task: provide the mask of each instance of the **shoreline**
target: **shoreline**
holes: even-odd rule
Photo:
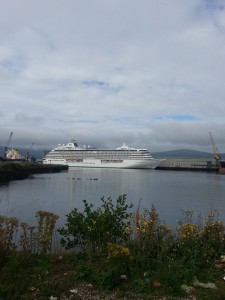
[[[21,163],[1,162],[0,165],[0,181],[3,182],[7,182],[11,180],[22,180],[27,178],[31,175],[35,174],[48,173],[55,173],[63,171],[68,170],[68,166],[58,165],[45,165],[34,163]]]
[[[0,182],[7,182],[11,180],[21,180],[25,179],[34,174],[49,173],[57,173],[63,171],[67,171],[70,167],[63,165],[45,165],[37,163],[17,162],[7,162],[2,161],[0,164]],[[168,159],[154,169],[158,171],[162,170],[175,171],[189,171],[208,172],[219,173],[219,168],[210,162],[205,159]]]

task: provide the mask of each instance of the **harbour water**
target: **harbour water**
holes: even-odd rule
[[[182,216],[181,209],[194,211],[196,216],[200,214],[205,217],[209,211],[216,210],[220,215],[219,219],[225,222],[225,176],[214,173],[197,172],[149,170],[109,169],[75,169],[59,173],[49,174],[38,174],[24,180],[12,181],[5,185],[0,185],[0,215],[9,216],[13,216],[32,225],[36,224],[35,214],[39,210],[50,211],[60,216],[57,225],[59,227],[65,225],[66,215],[75,207],[82,211],[83,209],[83,199],[97,207],[101,204],[100,198],[104,196],[106,198],[111,197],[114,201],[119,195],[126,194],[128,203],[133,203],[135,211],[140,201],[140,209],[150,209],[153,204],[159,214],[161,220],[172,226],[177,225],[177,219]]]

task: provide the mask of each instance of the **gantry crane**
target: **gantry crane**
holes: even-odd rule
[[[9,145],[10,145],[11,140],[13,133],[12,131],[10,134],[10,136],[7,143],[5,147],[4,156],[5,157],[6,157]]]

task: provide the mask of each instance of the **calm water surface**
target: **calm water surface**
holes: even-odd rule
[[[120,194],[127,194],[128,202],[134,203],[134,209],[137,208],[139,200],[141,199],[141,209],[150,208],[154,204],[162,221],[164,221],[169,225],[176,225],[178,217],[181,217],[181,209],[187,209],[192,210],[199,214],[206,216],[208,211],[215,210],[220,213],[220,219],[225,221],[225,176],[217,174],[192,172],[159,171],[155,170],[89,169],[76,169],[66,172],[51,174],[43,174],[35,175],[31,178],[19,181],[12,181],[7,185],[0,185],[0,215],[9,216],[13,216],[32,225],[36,224],[35,213],[39,210],[44,210],[52,212],[60,216],[57,226],[62,226],[66,219],[65,215],[75,207],[83,211],[83,199],[93,203],[95,207],[99,206],[101,197],[111,197],[114,201]]]

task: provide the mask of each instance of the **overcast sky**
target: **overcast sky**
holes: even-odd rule
[[[186,148],[196,150],[211,151],[209,135],[210,130],[221,153],[225,151],[225,0],[37,0],[0,0],[0,145],[6,144],[12,131],[11,147],[28,147],[34,142],[36,148],[51,148],[75,138],[79,145],[109,147],[119,147],[124,141],[130,146],[149,148],[152,152]]]

